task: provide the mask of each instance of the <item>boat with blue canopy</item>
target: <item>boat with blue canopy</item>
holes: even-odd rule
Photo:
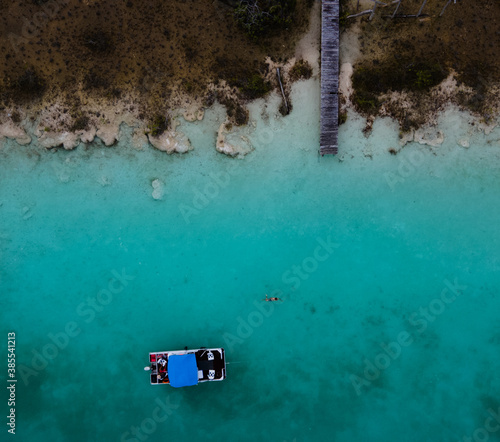
[[[169,351],[149,353],[150,366],[145,367],[145,370],[150,371],[150,380],[151,384],[166,384],[176,388],[191,386],[204,382],[211,381],[220,381],[225,379],[226,375],[226,368],[225,353],[223,348],[199,348],[201,349]]]

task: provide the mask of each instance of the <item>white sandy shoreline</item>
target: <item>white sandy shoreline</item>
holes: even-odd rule
[[[33,142],[46,149],[62,148],[69,151],[81,145],[100,141],[106,146],[112,146],[121,140],[120,125],[125,124],[133,129],[133,145],[138,148],[148,143],[155,148],[168,154],[185,154],[193,149],[190,140],[178,127],[181,119],[187,122],[202,121],[206,109],[202,101],[178,92],[171,101],[175,106],[169,115],[170,127],[158,136],[153,136],[144,121],[140,117],[139,107],[134,97],[124,97],[113,102],[80,96],[82,114],[89,116],[86,130],[70,130],[72,119],[64,104],[56,99],[51,103],[30,111],[12,108],[0,111],[0,142],[4,137],[14,140],[20,145],[26,145]],[[425,107],[427,122],[424,126],[400,134],[400,147],[410,142],[436,147],[442,144],[446,136],[437,125],[438,118],[451,107],[456,106],[456,97],[461,93],[471,93],[465,86],[458,86],[453,73],[439,85],[431,90],[428,97],[429,104]],[[276,83],[276,68],[281,67],[286,91],[290,97],[293,85],[289,79],[289,73],[296,60],[304,59],[313,67],[313,79],[320,76],[320,2],[315,2],[311,12],[309,29],[296,45],[295,56],[283,64],[278,64],[269,59],[265,60],[269,67],[268,81]],[[351,100],[353,92],[351,79],[354,64],[362,58],[358,37],[360,30],[359,23],[355,23],[342,34],[340,49],[341,64],[340,68],[339,91],[342,97],[340,112],[352,114],[355,110]],[[247,138],[241,135],[241,130],[228,119],[215,128],[217,138],[214,148],[220,153],[233,157],[242,157],[254,150]],[[422,110],[414,108],[411,94],[395,92],[385,96],[380,112],[380,117],[393,117],[397,112],[409,115]],[[466,112],[469,125],[487,134],[500,124],[500,120],[493,117],[487,122]],[[375,119],[368,118],[364,132],[368,135]],[[457,143],[462,147],[468,147],[469,143],[466,138]],[[229,87],[222,85],[223,92],[231,96],[232,92]],[[221,91],[221,86],[212,86],[214,92]],[[498,109],[492,109],[493,114],[498,115]]]

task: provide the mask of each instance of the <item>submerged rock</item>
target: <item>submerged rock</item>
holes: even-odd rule
[[[152,195],[153,199],[157,200],[161,200],[164,194],[164,186],[162,182],[158,179],[154,179],[151,184],[152,184],[153,190]]]
[[[415,131],[414,137],[414,141],[416,142],[434,147],[441,145],[444,141],[445,137],[442,131],[435,128],[428,127],[426,128],[421,128]]]
[[[161,151],[165,152],[169,154],[176,153],[186,153],[193,149],[189,140],[184,134],[173,129],[173,130],[166,131],[158,137],[155,137],[148,133],[148,139],[151,144],[157,149]]]
[[[110,186],[111,184],[111,182],[109,178],[103,175],[99,177],[97,181],[102,187]]]
[[[221,153],[222,153],[231,157],[242,157],[250,153],[253,149],[246,137],[240,136],[240,141],[239,145],[234,144],[229,142],[226,137],[231,133],[229,128],[230,126],[228,120],[220,125],[218,132],[216,144],[216,150]]]
[[[24,206],[22,210],[23,219],[26,220],[30,219],[33,215],[30,208],[28,206]]]

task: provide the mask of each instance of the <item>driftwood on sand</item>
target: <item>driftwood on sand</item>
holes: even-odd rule
[[[286,97],[284,91],[281,79],[280,70],[280,68],[277,68],[276,73],[277,71],[277,77],[280,87],[283,98],[286,111],[286,115],[287,114],[289,113],[289,109]]]

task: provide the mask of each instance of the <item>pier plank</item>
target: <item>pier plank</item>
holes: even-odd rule
[[[322,19],[321,42],[321,115],[320,154],[338,154],[338,96],[339,74],[339,0],[322,0]]]

